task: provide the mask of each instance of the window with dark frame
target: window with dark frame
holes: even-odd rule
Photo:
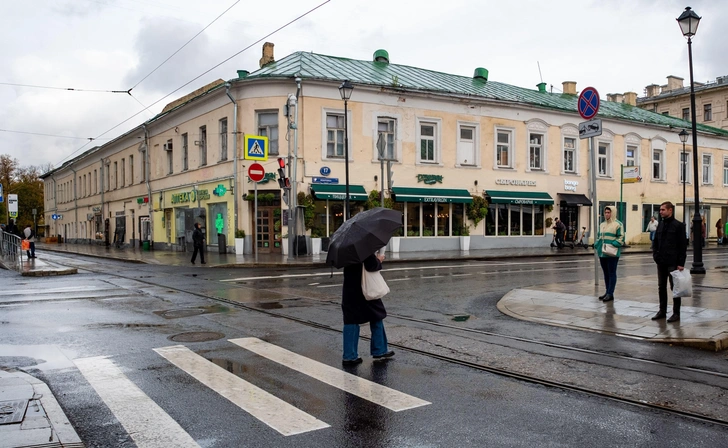
[[[228,127],[227,118],[224,118],[219,121],[220,145],[220,161],[228,161]]]
[[[683,108],[682,111],[682,119],[685,121],[690,121],[690,109],[688,108]]]
[[[199,141],[197,142],[199,146],[200,163],[199,164],[200,167],[207,165],[207,149],[206,142],[207,138],[206,131],[206,126],[201,126],[199,129]]]
[[[188,150],[188,135],[189,134],[185,133],[181,135],[182,141],[182,170],[184,171],[188,170],[189,153]]]
[[[704,121],[712,121],[712,104],[705,104],[704,107]]]

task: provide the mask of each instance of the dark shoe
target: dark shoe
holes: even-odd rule
[[[667,320],[668,323],[676,322],[680,320],[680,315],[675,313],[673,313]]]
[[[363,362],[362,358],[356,358],[358,359],[350,360],[342,360],[342,365],[345,366],[352,366],[357,365]]]
[[[191,261],[191,262],[194,266],[195,262],[195,261]]]
[[[381,355],[373,356],[374,360],[385,360],[393,357],[395,353],[391,350]]]
[[[203,262],[200,263],[203,264],[203,265],[207,263],[203,261]]]
[[[603,300],[607,297],[607,293],[604,294],[598,297],[599,300]]]
[[[651,320],[658,320],[665,319],[666,317],[666,312],[662,311],[659,311],[656,315],[651,318]]]
[[[603,302],[607,302],[612,301],[614,300],[614,296],[611,294],[607,294],[603,300]]]

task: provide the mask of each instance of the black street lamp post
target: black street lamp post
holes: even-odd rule
[[[686,200],[686,185],[687,167],[687,163],[685,151],[685,145],[688,138],[690,134],[684,129],[679,133],[679,137],[682,143],[683,147],[680,166],[682,170],[681,177],[682,184],[683,188],[683,223],[687,226],[686,219],[686,213],[687,209]]]
[[[702,260],[702,220],[700,214],[699,187],[698,150],[695,97],[692,56],[692,38],[696,33],[701,18],[690,7],[686,7],[684,12],[676,19],[681,29],[683,35],[687,38],[689,61],[691,95],[691,108],[693,151],[694,189],[694,199],[695,213],[693,219],[693,264],[690,270],[691,274],[705,274],[705,269]]]
[[[345,201],[344,205],[345,209],[344,214],[344,219],[346,220],[350,219],[349,197],[350,197],[349,186],[349,162],[348,139],[348,100],[350,99],[354,86],[349,80],[345,80],[339,87],[341,97],[344,101],[344,129],[345,133],[344,138],[344,149],[345,171]]]

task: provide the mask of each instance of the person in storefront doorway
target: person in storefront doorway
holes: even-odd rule
[[[668,278],[670,286],[673,290],[673,280],[670,273],[675,270],[683,271],[686,259],[687,243],[685,237],[685,224],[674,218],[674,205],[669,201],[661,204],[660,209],[661,221],[656,232],[656,237],[652,244],[653,258],[657,265],[658,279],[659,310],[652,320],[658,320],[666,318],[668,297],[667,286]],[[668,322],[680,321],[680,314],[681,298],[676,296],[673,300],[673,315],[669,318]]]
[[[650,241],[654,241],[655,233],[657,229],[659,223],[657,221],[654,216],[652,216],[647,226],[646,231],[650,233]]]
[[[199,223],[195,223],[193,232],[192,236],[193,242],[193,253],[191,261],[194,265],[198,252],[200,253],[201,264],[205,264],[204,253],[204,244],[205,236],[202,231]]]
[[[556,237],[556,243],[559,249],[564,247],[564,236],[566,228],[562,221],[557,217],[555,217],[554,220],[555,221],[554,226]]]
[[[617,281],[617,268],[621,252],[621,248],[624,244],[624,231],[622,223],[613,216],[611,207],[605,207],[603,212],[605,219],[600,225],[598,238],[595,244],[595,249],[598,255],[603,273],[606,290],[605,294],[599,296],[599,299],[605,302],[614,300],[614,292]]]

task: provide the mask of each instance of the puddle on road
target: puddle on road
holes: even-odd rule
[[[58,346],[52,345],[14,345],[0,344],[0,360],[7,357],[18,358],[31,358],[35,361],[28,365],[23,365],[22,368],[35,368],[42,371],[46,371],[74,367],[72,360],[75,356],[67,356]],[[0,361],[4,364],[4,361]]]
[[[219,304],[212,305],[192,308],[185,308],[168,310],[154,311],[154,314],[158,315],[166,319],[172,319],[195,316],[205,314],[214,314],[219,313],[226,314],[234,311],[230,308]]]

